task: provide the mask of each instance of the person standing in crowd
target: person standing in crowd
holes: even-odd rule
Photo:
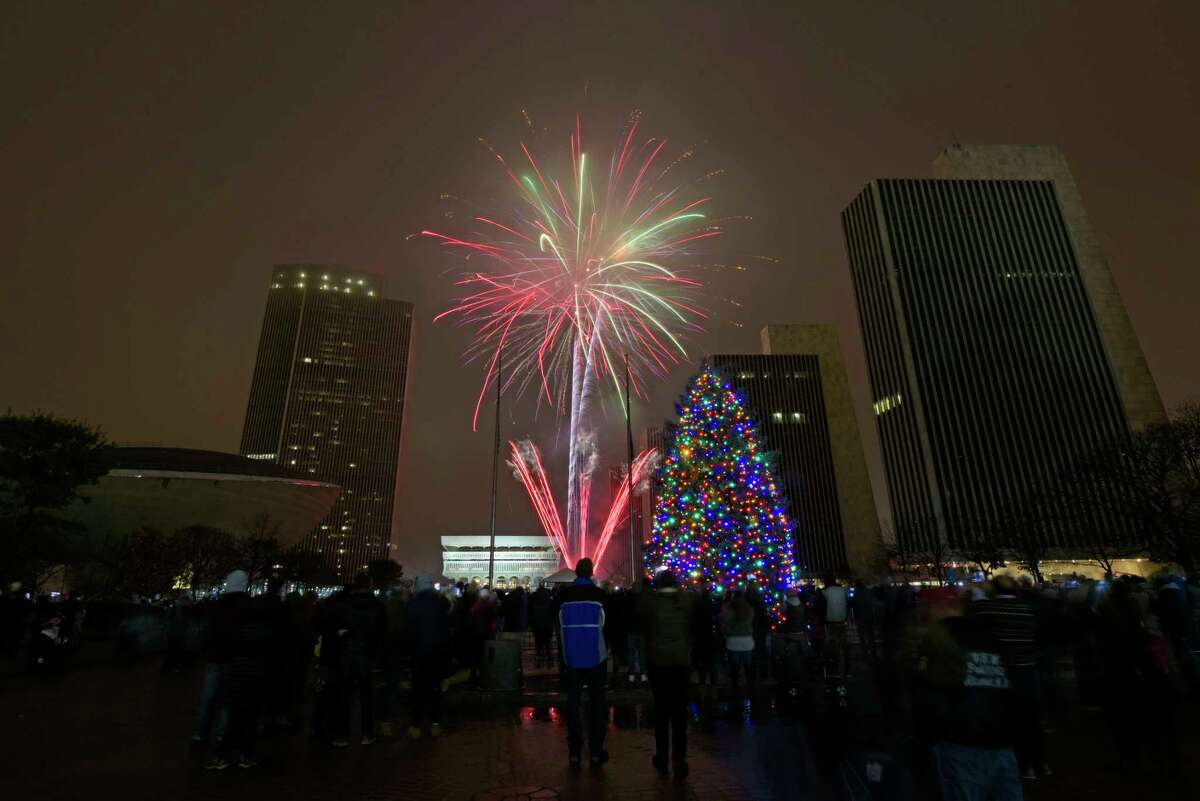
[[[876,613],[876,599],[872,590],[860,579],[854,584],[853,596],[850,602],[856,629],[863,652],[863,656],[867,663],[873,665],[877,658]]]
[[[681,591],[673,573],[665,571],[657,576],[655,590],[643,594],[640,613],[646,639],[650,681],[655,707],[655,730],[656,752],[651,762],[659,772],[667,772],[668,757],[677,777],[687,776],[687,696],[691,641],[695,624],[694,597]]]
[[[834,576],[828,574],[824,580],[825,586],[821,593],[824,600],[825,611],[824,618],[826,643],[828,651],[828,658],[832,659],[837,676],[842,677],[846,676],[847,656],[846,652],[847,638],[848,598],[846,588],[840,584]]]
[[[357,693],[360,709],[361,745],[368,746],[376,742],[374,723],[374,689],[372,681],[372,671],[379,658],[387,627],[386,611],[382,602],[373,594],[368,573],[358,573],[346,601],[346,611],[349,629],[344,640],[348,653],[346,681],[339,696],[338,718],[333,745],[339,748],[347,747],[350,721],[350,710],[353,694]]]
[[[645,640],[638,611],[643,592],[643,582],[639,580],[634,582],[629,596],[626,600],[627,608],[627,676],[630,685],[640,680],[643,684],[649,680],[646,670]]]
[[[589,696],[589,725],[588,746],[590,762],[595,766],[608,761],[608,753],[604,748],[607,713],[605,689],[607,650],[604,634],[604,592],[592,582],[593,566],[591,559],[584,557],[576,565],[576,581],[561,591],[559,611],[560,637],[566,670],[569,764],[580,764],[583,742],[581,712],[581,695],[586,686]]]
[[[485,642],[494,638],[497,632],[498,616],[498,607],[496,591],[486,588],[481,588],[470,612],[471,633],[472,637],[469,651],[470,679],[473,684],[479,684]]]
[[[715,685],[717,680],[715,667],[716,657],[716,617],[712,592],[706,587],[695,600],[692,624],[691,641],[692,667],[696,672],[698,685],[706,692],[710,684]]]
[[[319,638],[317,646],[320,688],[312,723],[313,738],[331,744],[335,735],[340,706],[340,696],[343,692],[348,676],[349,649],[344,640],[349,631],[348,608],[347,601],[349,588],[342,588],[316,605],[315,628]]]
[[[958,599],[942,599],[930,610],[933,621],[918,644],[917,682],[920,695],[914,713],[932,745],[941,797],[947,801],[1021,801],[1023,794],[1013,747],[1019,732],[1003,650],[986,623],[977,617],[964,617]]]
[[[531,626],[533,631],[535,643],[535,664],[549,666],[553,665],[555,661],[551,647],[552,630],[554,626],[554,603],[550,593],[543,582],[533,594],[531,600]]]
[[[975,602],[969,610],[989,630],[1001,649],[1012,690],[1012,701],[1016,707],[1019,729],[1017,744],[1017,758],[1024,780],[1034,780],[1038,774],[1048,775],[1052,772],[1045,758],[1037,667],[1036,619],[1031,605],[1017,595],[1019,588],[1010,576],[993,577],[991,597]]]
[[[264,606],[248,595],[248,577],[246,571],[236,570],[227,575],[220,604],[214,619],[216,647],[228,655],[221,681],[221,708],[228,716],[227,731],[207,769],[223,770],[235,762],[239,768],[249,768],[257,765],[254,754],[259,712],[264,693],[264,680],[266,672],[266,651],[269,645],[270,629]]]
[[[730,676],[733,702],[730,706],[730,715],[735,716],[739,715],[743,700],[740,690],[740,677],[744,674],[747,684],[747,692],[752,700],[754,694],[755,680],[753,665],[753,658],[755,643],[753,635],[755,615],[754,609],[747,601],[741,592],[734,592],[729,597],[721,613],[721,631],[725,640]]]
[[[415,593],[408,603],[406,629],[412,662],[411,684],[413,704],[412,722],[407,733],[411,739],[419,739],[427,723],[431,737],[440,736],[440,708],[443,680],[446,674],[450,650],[450,606],[448,601],[436,591],[432,577],[423,574],[415,580]]]
[[[380,734],[391,737],[394,733],[394,722],[399,714],[399,700],[401,685],[403,660],[407,656],[411,656],[408,642],[410,635],[407,618],[410,599],[405,591],[393,585],[389,591],[385,602],[387,625],[385,641],[381,651],[384,679],[383,695],[381,703]]]
[[[235,576],[231,572],[220,596],[214,601],[203,602],[205,617],[201,638],[201,650],[204,666],[196,717],[191,742],[193,750],[202,750],[208,747],[214,718],[216,718],[216,740],[223,740],[227,731],[228,715],[221,707],[222,680],[229,660],[229,641],[223,635],[222,626],[231,613],[228,608],[232,604],[241,602],[233,597],[230,581]]]
[[[266,593],[259,599],[270,633],[270,641],[266,654],[267,726],[291,727],[289,714],[291,706],[293,681],[291,674],[294,664],[293,651],[295,634],[293,630],[290,611],[283,598],[283,579],[273,576],[268,580]]]

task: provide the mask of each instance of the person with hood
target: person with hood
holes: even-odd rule
[[[450,604],[435,588],[432,576],[422,575],[415,579],[415,593],[408,603],[406,619],[406,631],[412,662],[411,686],[413,703],[412,720],[408,733],[411,739],[419,739],[423,734],[422,728],[427,722],[432,738],[440,735],[440,708],[443,680],[446,674],[450,650]]]
[[[223,676],[229,657],[226,639],[216,636],[229,612],[226,607],[237,601],[231,597],[227,597],[231,592],[230,587],[244,587],[244,582],[234,574],[242,571],[235,571],[228,576],[222,594],[214,601],[204,601],[205,618],[201,639],[201,652],[204,663],[204,669],[196,717],[191,742],[193,750],[202,750],[208,747],[214,716],[217,720],[215,736],[218,741],[223,740],[227,731],[228,715],[221,707],[220,702]]]
[[[585,686],[589,694],[589,729],[588,744],[590,761],[594,766],[608,761],[608,753],[604,748],[607,711],[605,691],[607,648],[604,635],[605,613],[605,593],[592,581],[593,565],[591,559],[584,557],[576,566],[576,581],[561,591],[559,611],[560,637],[566,671],[569,764],[577,765],[581,762],[582,742],[581,696]]]
[[[270,637],[270,627],[263,607],[255,603],[248,593],[248,576],[245,571],[235,570],[228,575],[214,615],[214,647],[227,658],[221,678],[221,709],[228,715],[227,732],[214,757],[206,766],[211,770],[223,770],[235,762],[239,768],[250,768],[257,764],[254,755],[259,709],[264,693],[263,685],[266,669],[266,650]]]
[[[988,622],[976,616],[964,616],[958,599],[941,599],[929,609],[934,620],[918,645],[917,681],[918,697],[915,715],[932,747],[942,798],[952,801],[987,799],[994,801],[1021,801],[1023,794],[1014,747],[1019,739],[1019,710],[1014,702],[1004,645],[998,640]]]
[[[669,758],[677,777],[687,776],[687,694],[689,681],[690,653],[694,628],[694,596],[681,591],[673,572],[665,571],[658,575],[653,592],[643,594],[640,612],[647,645],[647,656],[652,694],[654,698],[656,752],[651,762],[658,771],[666,773]]]

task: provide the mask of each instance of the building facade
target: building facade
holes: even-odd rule
[[[241,443],[241,454],[251,459],[273,462],[341,486],[342,494],[306,542],[337,573],[347,579],[375,559],[387,557],[389,553],[412,329],[412,304],[384,298],[381,276],[329,265],[283,265],[273,269]]]
[[[1063,158],[1054,148],[954,147],[937,159],[937,178],[873,180],[841,214],[895,525],[960,546],[963,532],[995,524],[1054,483],[1083,452],[1166,415]],[[1075,532],[1094,523],[1063,518],[1049,522],[1046,530],[1052,544],[1067,544]]]
[[[495,586],[534,586],[557,571],[560,565],[559,555],[548,537],[543,535],[498,535],[495,539],[494,569],[496,574]],[[441,537],[443,556],[442,574],[454,582],[491,584],[488,576],[490,553],[490,535],[449,535]]]
[[[859,576],[877,576],[883,569],[885,562],[880,524],[848,376],[836,327],[825,324],[778,324],[765,326],[761,331],[762,352],[771,356],[802,355],[815,359],[816,374],[829,449],[841,542],[836,539],[833,526],[827,525],[824,539],[810,548],[813,571],[828,572],[844,565]],[[819,538],[822,532],[802,532],[801,537]]]
[[[835,450],[856,450],[863,474],[866,468],[855,425],[852,441],[835,440],[830,420],[824,373],[843,371],[834,336],[830,350],[828,339],[821,349],[814,346],[819,326],[774,326],[763,331],[765,354],[732,354],[711,356],[711,363],[739,389],[758,424],[764,449],[775,454],[776,471],[793,522],[796,563],[803,574],[841,573],[848,568],[861,573],[875,570],[879,560],[857,542],[873,537],[874,551],[880,551],[878,523],[865,523],[844,506],[862,499],[853,491],[865,486],[867,521],[875,517],[868,480],[842,491],[837,466],[855,461],[840,454],[835,460]],[[853,411],[846,398],[837,398],[851,416]]]

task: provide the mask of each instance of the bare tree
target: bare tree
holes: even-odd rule
[[[1126,521],[1130,528],[1143,534],[1152,558],[1175,562],[1189,572],[1197,568],[1200,557],[1200,405],[1190,404],[1179,408],[1168,422],[1152,425],[1097,450],[1081,460],[1071,478],[1077,495],[1084,490],[1104,514]]]
[[[1032,492],[1023,498],[1013,499],[1002,512],[995,529],[998,544],[1014,556],[1018,565],[1030,573],[1039,584],[1043,581],[1041,566],[1049,551],[1050,496],[1042,493]]]
[[[172,546],[179,555],[183,564],[183,573],[189,589],[193,593],[212,587],[238,564],[239,552],[235,536],[226,531],[208,526],[192,525],[179,530],[171,538]]]
[[[282,549],[279,542],[279,525],[271,520],[270,516],[264,513],[253,521],[247,535],[239,544],[240,565],[247,573],[250,586],[270,574],[276,565],[281,565]]]
[[[973,565],[987,578],[996,570],[1004,567],[1006,562],[1003,544],[997,527],[989,521],[978,521],[973,523],[959,527],[955,539],[956,547],[967,563]]]

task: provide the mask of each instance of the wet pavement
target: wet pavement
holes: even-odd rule
[[[888,779],[903,778],[917,761],[908,756],[905,736],[865,670],[849,683],[845,713],[833,713],[822,687],[809,687],[792,708],[765,701],[731,720],[719,703],[696,706],[689,734],[691,774],[684,780],[660,776],[649,763],[654,749],[648,692],[623,687],[612,696],[607,744],[612,760],[599,768],[567,766],[564,722],[548,679],[538,693],[492,694],[462,691],[448,693],[444,735],[438,739],[381,738],[376,745],[339,751],[311,742],[303,729],[260,736],[261,765],[248,771],[205,772],[206,754],[189,752],[188,743],[200,671],[161,673],[158,658],[134,663],[80,664],[53,678],[9,674],[0,680],[0,799],[310,799],[411,799],[418,801],[593,799],[604,801],[655,799],[739,799],[923,798],[868,781],[882,769]],[[1047,739],[1056,774],[1026,785],[1027,799],[1189,798],[1196,787],[1196,764],[1188,764],[1183,777],[1169,778],[1151,764],[1136,772],[1122,769],[1106,732],[1103,714],[1067,703],[1068,710]],[[1184,758],[1200,752],[1200,742],[1186,721],[1195,719],[1195,702],[1180,703],[1179,716]]]
[[[443,735],[437,739],[381,738],[374,746],[337,750],[311,742],[303,730],[263,734],[259,740],[261,763],[257,768],[213,773],[202,769],[206,755],[189,752],[188,740],[200,671],[162,674],[154,660],[135,665],[105,665],[77,669],[50,679],[11,677],[0,690],[0,732],[7,764],[21,769],[0,771],[0,797],[50,799],[212,799],[235,794],[242,799],[411,799],[415,801],[519,799],[601,799],[608,800],[821,798],[829,796],[812,762],[804,726],[775,717],[757,722],[746,712],[738,722],[696,722],[690,729],[690,775],[684,780],[660,776],[650,764],[654,748],[649,705],[634,700],[643,693],[624,691],[612,708],[606,745],[612,758],[605,766],[567,766],[565,720],[554,705],[524,703],[521,697],[462,692],[449,694]]]

